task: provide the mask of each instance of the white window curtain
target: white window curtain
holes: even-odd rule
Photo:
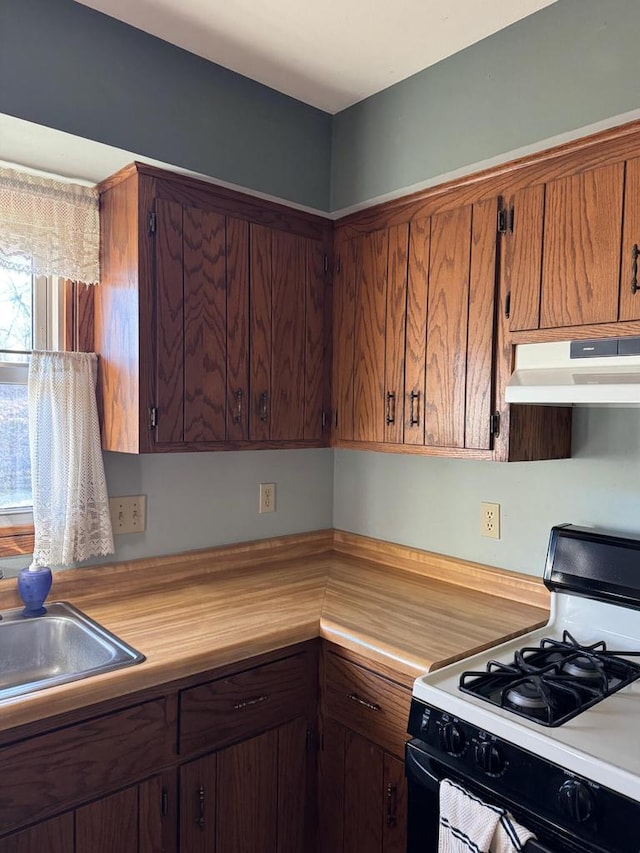
[[[99,280],[99,200],[96,188],[41,177],[13,169],[0,167],[0,266],[10,270],[37,275],[58,276],[87,284],[96,284]]]
[[[114,553],[114,548],[102,454],[95,391],[98,357],[93,353],[47,352],[35,351],[31,355],[28,380],[29,419],[35,537],[33,567],[69,565],[89,558]]]

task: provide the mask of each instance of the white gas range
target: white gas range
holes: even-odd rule
[[[415,682],[409,729],[414,738],[407,748],[407,773],[410,784],[409,851],[431,851],[437,821],[426,788],[436,789],[441,778],[452,778],[483,798],[508,808],[536,832],[539,842],[530,842],[526,850],[556,853],[640,853],[640,736],[640,541],[565,525],[552,529],[544,581],[551,588],[552,612],[547,626],[425,676]]]

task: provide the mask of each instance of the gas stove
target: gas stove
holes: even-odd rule
[[[535,849],[640,853],[640,841],[622,837],[632,822],[640,822],[640,740],[637,735],[640,716],[640,541],[564,524],[552,530],[544,578],[551,592],[551,614],[547,626],[417,679],[408,730],[415,740],[409,744],[407,759],[408,774],[416,762],[440,767],[439,775],[448,776],[517,813],[554,846]]]

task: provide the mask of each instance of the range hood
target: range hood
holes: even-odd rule
[[[505,402],[530,404],[634,407],[640,405],[640,337],[525,344],[516,345],[515,369],[506,388]]]

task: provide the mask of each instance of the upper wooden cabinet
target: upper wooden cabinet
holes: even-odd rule
[[[491,423],[493,344],[497,239],[497,199],[465,206],[365,234],[338,245],[340,268],[336,283],[335,381],[336,435],[342,440],[464,450],[491,449]]]
[[[640,245],[640,161],[631,160],[625,163],[618,162],[523,189],[511,196],[508,202],[511,220],[506,232],[510,331],[566,329],[640,319],[640,301],[633,286],[636,261],[634,246]]]
[[[331,296],[328,258],[331,228],[330,222],[196,181],[135,164],[101,185],[102,281],[96,293],[95,345],[100,357],[100,387],[103,416],[103,445],[105,449],[134,452],[261,446],[320,446],[328,442],[329,370],[329,314]]]

